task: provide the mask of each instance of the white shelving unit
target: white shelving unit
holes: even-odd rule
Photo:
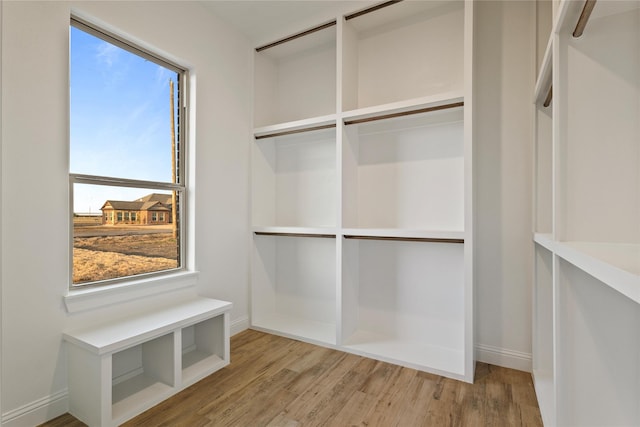
[[[536,90],[536,203],[534,233],[536,247],[534,305],[534,379],[544,422],[549,425],[640,425],[640,375],[640,172],[640,1],[563,1],[553,7],[553,28],[549,31],[546,24],[538,24],[539,42],[547,31],[549,40],[544,58],[538,62],[540,69]],[[553,104],[544,108],[545,89],[551,83],[553,87]],[[549,7],[539,2],[539,10]],[[599,389],[598,398],[591,392]]]
[[[232,303],[199,297],[169,307],[103,326],[64,333],[64,338],[67,343],[69,382],[69,412],[90,426],[114,426],[119,425],[230,363],[229,313]]]
[[[252,260],[252,327],[259,329],[459,379],[473,382],[472,191],[472,1],[380,3],[256,49],[255,70],[256,92],[254,142],[252,152],[253,255]]]

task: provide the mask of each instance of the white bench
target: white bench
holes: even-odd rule
[[[67,349],[69,404],[69,413],[92,427],[117,426],[230,363],[229,311],[233,305],[228,302],[200,297],[169,307],[96,328],[63,333]]]

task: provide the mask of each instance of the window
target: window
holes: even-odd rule
[[[105,285],[130,279],[170,273],[184,268],[185,190],[185,163],[186,71],[176,65],[113,35],[72,17],[70,28],[70,184],[72,229],[71,288],[92,285]],[[76,219],[91,214],[99,219],[89,225]],[[160,226],[154,209],[163,211]]]

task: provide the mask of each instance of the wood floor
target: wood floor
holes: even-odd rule
[[[410,369],[251,330],[235,335],[231,340],[232,364],[128,422],[124,426],[179,426],[190,427],[213,426],[265,427],[330,426],[342,427],[351,426],[401,426],[542,426],[541,419],[530,374],[481,363],[477,363],[475,384],[468,384]],[[49,427],[73,427],[85,425],[68,414],[42,425]]]

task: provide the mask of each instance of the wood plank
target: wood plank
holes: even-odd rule
[[[355,425],[382,426],[460,426],[515,425],[537,427],[542,424],[530,373],[477,363],[475,383],[469,384],[418,371],[256,331],[247,330],[231,338],[231,364],[128,422],[124,426],[188,426],[203,427],[240,426],[296,427],[318,425],[339,427]],[[72,426],[79,427],[85,425],[68,414],[42,425],[46,427]]]

